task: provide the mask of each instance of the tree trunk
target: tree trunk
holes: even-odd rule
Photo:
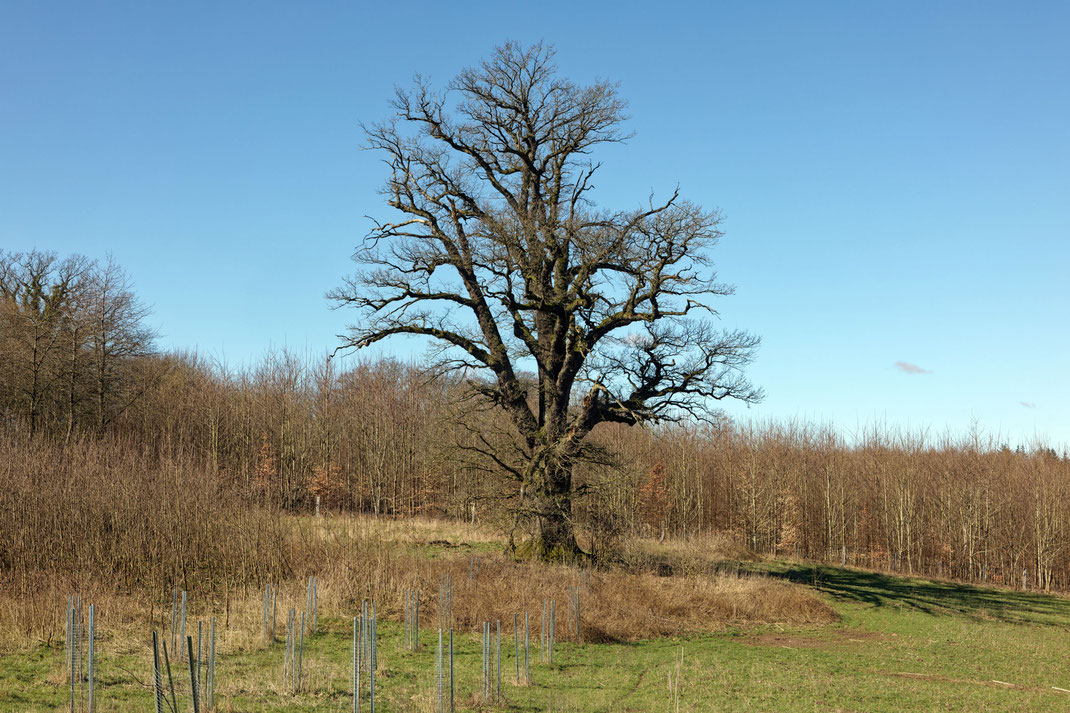
[[[532,496],[532,508],[535,515],[533,537],[517,549],[518,556],[527,559],[560,562],[574,562],[586,557],[577,544],[572,513],[572,476],[571,467],[557,463],[544,466],[539,473],[538,482],[534,484]]]

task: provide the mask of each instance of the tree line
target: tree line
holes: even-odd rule
[[[490,520],[508,531],[517,528],[513,475],[485,454],[507,447],[513,434],[499,412],[473,400],[463,377],[437,375],[422,364],[383,359],[350,362],[273,352],[248,369],[227,369],[193,354],[155,351],[146,310],[117,264],[35,252],[0,254],[0,412],[3,418],[7,512],[89,496],[55,482],[33,462],[85,462],[91,449],[100,489],[159,491],[167,481],[151,474],[181,464],[183,489],[202,486],[227,496],[235,511],[310,512],[318,500],[323,510]],[[832,429],[803,424],[743,425],[724,420],[710,424],[672,424],[654,428],[605,423],[591,433],[593,455],[575,469],[578,498],[570,511],[584,547],[610,555],[616,539],[637,533],[678,538],[710,531],[726,532],[756,552],[1015,586],[1070,589],[1070,458],[1047,447],[1013,450],[978,435],[940,440],[878,428],[849,441]],[[98,491],[83,511],[91,513],[130,499],[102,497]],[[110,477],[104,477],[110,463],[126,463]]]
[[[24,418],[31,434],[43,429],[49,432],[62,431],[68,440],[77,428],[102,431],[138,397],[140,380],[129,377],[152,350],[156,333],[144,322],[149,311],[132,291],[126,272],[110,258],[104,264],[76,254],[60,259],[55,253],[35,250],[23,253],[0,253],[0,409],[10,417],[17,414]]]
[[[724,424],[719,426],[658,430],[612,429],[601,435],[629,466],[584,504],[590,519],[609,512],[625,514],[628,530],[685,535],[706,530],[725,531],[757,553],[985,583],[1045,589],[1070,587],[1070,456],[1045,445],[1013,449],[982,433],[939,438],[875,427],[848,441],[833,428],[802,424]]]

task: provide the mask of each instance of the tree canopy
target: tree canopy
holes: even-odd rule
[[[503,451],[485,438],[479,448],[519,485],[519,511],[534,523],[533,551],[541,556],[567,555],[577,550],[571,521],[572,465],[583,456],[585,439],[600,422],[644,424],[706,417],[721,399],[757,402],[762,394],[742,374],[760,340],[744,331],[718,329],[713,301],[733,291],[716,279],[708,253],[722,235],[720,213],[682,198],[677,190],[629,209],[603,209],[592,200],[599,164],[592,156],[599,145],[624,142],[625,103],[608,80],[580,86],[558,75],[551,48],[507,43],[477,67],[464,70],[440,92],[419,75],[411,89],[396,91],[393,117],[366,127],[368,147],[382,154],[389,173],[382,195],[397,217],[379,222],[353,256],[360,269],[328,296],[359,311],[360,317],[345,337],[344,346],[361,348],[398,335],[422,335],[438,346],[436,365],[442,371],[464,370],[480,395],[509,415],[516,447]]]

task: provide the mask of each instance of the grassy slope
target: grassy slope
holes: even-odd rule
[[[553,668],[533,661],[534,687],[515,687],[511,637],[503,637],[503,690],[508,710],[526,711],[670,711],[668,679],[680,661],[680,711],[1064,711],[1070,708],[1070,696],[1051,687],[1070,688],[1070,602],[1061,598],[914,580],[871,573],[777,562],[749,566],[817,588],[843,616],[841,624],[815,629],[764,627],[689,638],[595,645],[557,644]],[[349,621],[323,617],[323,633],[306,642],[307,692],[293,697],[281,691],[282,644],[269,651],[254,649],[225,658],[218,665],[217,707],[224,711],[348,711]],[[425,629],[422,652],[401,652],[400,628],[394,623],[381,624],[379,699],[381,711],[430,710],[433,667],[431,632]],[[49,647],[45,644],[0,658],[0,711],[59,710],[64,700],[59,662],[63,643]],[[134,679],[148,680],[144,647],[107,639],[107,633],[100,642],[98,711],[150,711],[149,691]],[[457,637],[458,710],[474,710],[480,670],[480,642],[474,635]],[[180,701],[180,711],[192,708]]]

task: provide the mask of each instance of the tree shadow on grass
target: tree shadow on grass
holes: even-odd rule
[[[1070,628],[1070,600],[1058,596],[992,588],[945,581],[935,581],[819,565],[808,566],[796,563],[786,563],[759,570],[763,574],[811,586],[839,600],[857,602],[875,607],[898,606],[933,615],[958,614],[981,620],[992,619],[1014,623],[1027,623]]]

